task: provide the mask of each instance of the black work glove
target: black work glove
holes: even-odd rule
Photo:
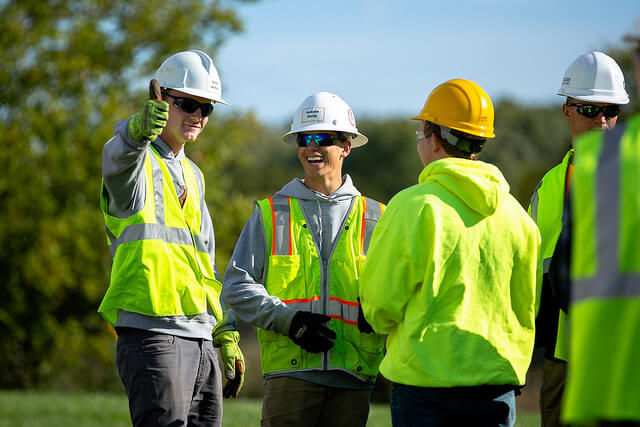
[[[337,337],[336,333],[327,327],[325,323],[331,321],[329,316],[303,311],[298,311],[294,316],[291,323],[288,335],[293,341],[303,349],[309,352],[315,353],[328,351],[334,345],[333,341]]]
[[[361,304],[358,305],[358,328],[360,332],[369,334],[374,332],[373,328],[371,326],[367,321],[364,316],[363,310]],[[360,304],[360,298],[358,296],[357,300]]]

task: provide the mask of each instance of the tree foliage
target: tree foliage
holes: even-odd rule
[[[97,305],[105,291],[111,262],[105,245],[104,227],[98,205],[102,145],[111,137],[114,121],[130,116],[144,99],[144,93],[133,93],[141,76],[148,76],[170,53],[191,48],[201,49],[213,55],[226,37],[242,30],[242,23],[226,1],[172,0],[160,2],[148,0],[115,1],[83,0],[11,0],[0,2],[0,100],[0,143],[4,148],[0,153],[0,198],[6,202],[0,213],[0,330],[0,387],[62,385],[109,386],[113,380],[113,371],[104,373],[97,366],[112,362],[113,337],[106,325],[96,314]]]
[[[231,0],[104,1],[96,0],[0,0],[0,124],[3,130],[0,134],[0,200],[4,200],[0,221],[0,388],[39,387],[78,388],[120,388],[113,361],[115,336],[96,311],[107,286],[111,263],[98,202],[102,145],[111,137],[114,123],[133,114],[145,98],[145,80],[167,55],[184,49],[202,49],[213,56],[225,39],[243,29]],[[269,196],[294,177],[304,175],[293,147],[282,142],[283,129],[265,126],[250,113],[232,115],[222,120],[214,116],[196,143],[187,145],[186,152],[202,168],[207,182],[206,197],[216,229],[216,263],[222,275],[240,232],[252,209],[252,200]],[[512,191],[525,207],[540,176],[561,159],[569,144],[568,125],[561,115],[560,98],[556,105],[531,107],[508,100],[496,101],[496,138],[487,145],[480,159],[497,164],[510,182]],[[422,167],[416,151],[415,131],[419,124],[404,118],[376,119],[362,118],[357,125],[370,141],[365,147],[354,149],[343,167],[363,193],[386,203],[399,190],[416,183]],[[627,85],[636,105],[635,88],[630,77],[630,52],[621,49],[613,54],[628,74]],[[220,69],[224,83],[224,65]]]

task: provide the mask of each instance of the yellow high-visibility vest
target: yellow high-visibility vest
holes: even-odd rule
[[[329,326],[337,335],[334,346],[326,353],[311,353],[302,349],[288,337],[269,330],[258,328],[263,374],[275,372],[310,370],[343,370],[370,382],[375,381],[382,356],[384,338],[376,333],[366,334],[360,333],[357,327],[359,280],[373,229],[384,208],[382,204],[366,197],[356,197],[344,224],[336,247],[327,266],[323,266],[300,206],[298,200],[277,195],[258,202],[262,215],[268,252],[265,286],[269,294],[278,297],[288,306],[295,309],[328,315],[331,319]]]
[[[544,273],[548,273],[557,242],[562,229],[562,219],[565,214],[564,209],[565,189],[567,174],[573,150],[570,150],[564,157],[562,162],[547,172],[535,190],[529,208],[529,213],[538,226],[541,236],[541,245]],[[567,361],[567,340],[566,335],[567,321],[565,312],[559,309],[557,331],[554,353],[554,358]]]
[[[219,322],[223,318],[219,298],[222,286],[215,276],[207,247],[200,234],[201,215],[200,202],[204,195],[204,180],[200,172],[185,157],[181,162],[188,196],[181,208],[168,168],[155,149],[151,145],[147,150],[144,163],[145,183],[145,202],[142,210],[126,218],[118,218],[109,214],[106,191],[102,183],[101,207],[104,217],[108,243],[113,259],[110,284],[98,311],[112,326],[116,323],[119,309],[150,316],[166,316],[193,315],[207,312],[207,302]]]
[[[640,191],[640,114],[625,123],[619,123],[612,131],[589,133],[581,137],[576,144],[574,177],[571,190],[572,216],[572,233],[570,327],[569,367],[564,399],[562,418],[567,423],[582,423],[594,420],[629,421],[640,421]]]

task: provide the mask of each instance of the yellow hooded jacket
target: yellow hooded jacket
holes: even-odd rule
[[[533,351],[535,322],[542,276],[542,266],[539,230],[527,213],[509,192],[509,185],[495,166],[479,161],[456,158],[446,158],[431,163],[421,173],[418,184],[402,191],[393,198],[374,231],[360,286],[360,295],[365,317],[378,333],[388,334],[387,351],[379,371],[392,382],[421,387],[443,387],[493,385],[523,385]]]

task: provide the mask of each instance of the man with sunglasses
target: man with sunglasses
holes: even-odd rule
[[[214,262],[215,240],[213,225],[204,197],[205,184],[202,172],[184,153],[185,144],[196,140],[206,125],[215,103],[227,104],[221,97],[221,83],[216,69],[210,57],[202,51],[192,50],[174,54],[164,61],[154,75],[161,88],[162,99],[147,100],[139,113],[115,125],[113,138],[106,143],[103,151],[101,203],[109,246],[113,259],[110,284],[98,311],[115,329],[118,334],[116,364],[128,397],[132,423],[136,426],[188,425],[193,426],[221,426],[222,397],[236,396],[242,384],[243,357],[238,346],[239,336],[232,311],[223,311],[220,302],[221,285]],[[219,347],[228,381],[223,391],[217,351],[213,347]]]
[[[640,427],[640,335],[638,328],[640,321],[640,219],[638,212],[640,197],[637,186],[640,181],[640,114],[635,114],[611,130],[585,133],[576,142],[575,170],[569,200],[566,207],[567,217],[558,241],[550,272],[559,303],[563,310],[570,310],[571,325],[568,332],[570,345],[569,366],[566,389],[563,397],[562,420],[571,424],[604,427]],[[640,20],[633,33],[624,38],[635,44],[634,61],[636,82],[640,85]]]
[[[543,426],[560,426],[560,413],[567,369],[566,313],[559,308],[557,300],[554,296],[549,278],[549,269],[566,214],[563,207],[567,196],[573,168],[573,142],[580,136],[592,130],[608,130],[614,128],[622,105],[629,103],[629,97],[625,90],[623,73],[618,65],[612,58],[598,51],[591,51],[579,57],[568,67],[557,95],[566,96],[566,102],[561,106],[564,116],[570,125],[572,145],[561,163],[547,172],[538,185],[531,199],[529,211],[541,232],[545,274],[543,280],[543,286],[540,311],[536,323],[536,345],[544,348],[543,375],[540,402],[542,421]]]
[[[367,138],[358,131],[352,110],[339,96],[326,92],[318,92],[306,98],[294,114],[291,130],[283,138],[286,143],[297,146],[297,156],[304,170],[304,179],[295,178],[271,197],[257,202],[253,213],[242,231],[225,274],[223,297],[239,318],[257,327],[265,386],[262,416],[262,426],[364,426],[368,417],[370,396],[382,356],[383,338],[373,333],[359,313],[358,291],[360,274],[366,255],[372,231],[384,208],[382,204],[361,195],[348,175],[342,175],[343,162],[353,149],[367,143]]]

